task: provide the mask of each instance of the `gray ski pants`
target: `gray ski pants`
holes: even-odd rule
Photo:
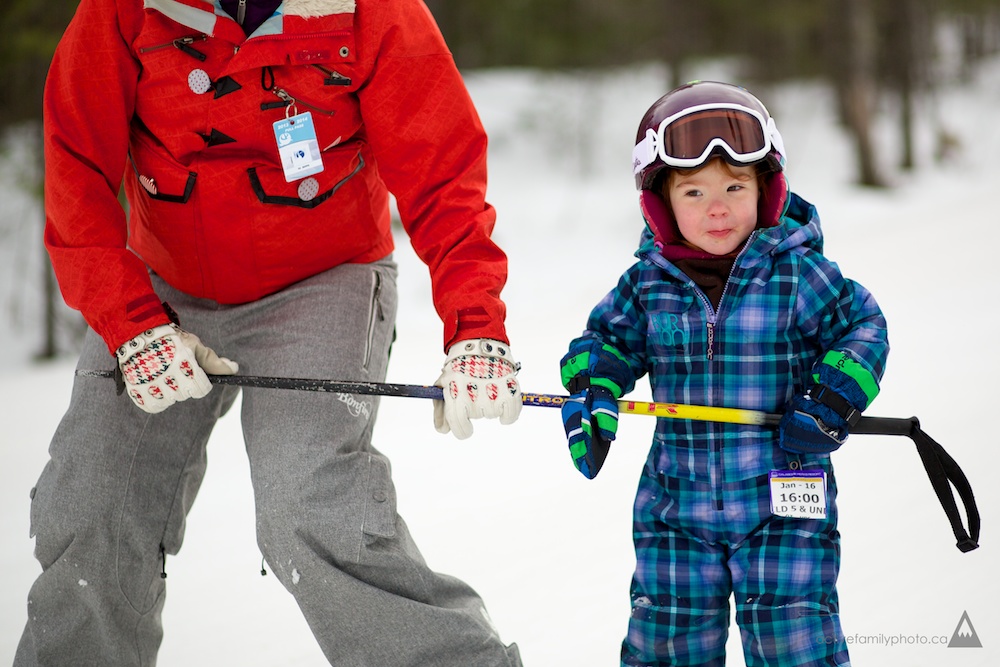
[[[242,425],[255,496],[258,544],[274,573],[295,598],[330,663],[339,667],[518,667],[521,663],[516,645],[504,646],[487,618],[480,598],[465,582],[429,571],[397,511],[389,463],[370,443],[378,402],[375,397],[245,388],[242,405]],[[166,581],[160,577],[164,554],[176,554],[181,547],[186,519],[206,470],[206,445],[215,423],[235,401],[237,389],[218,385],[205,398],[181,402],[154,416],[140,410],[108,380],[76,378],[69,409],[51,441],[50,458],[32,494],[31,521],[36,556],[44,569],[29,592],[28,621],[15,657],[15,667],[154,666],[162,635],[161,620]],[[396,310],[396,266],[389,258],[368,265],[343,265],[251,304],[226,306],[180,294],[153,276],[157,293],[177,311],[182,325],[221,355],[237,361],[243,374],[384,381]],[[99,337],[89,331],[78,367],[112,369],[115,362]]]

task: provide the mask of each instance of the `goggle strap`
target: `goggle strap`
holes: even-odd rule
[[[787,155],[783,144],[783,140],[773,118],[769,117],[768,120],[766,129],[769,137],[772,149],[780,155],[783,163],[787,160]]]
[[[634,175],[638,175],[645,168],[656,160],[658,152],[657,145],[657,136],[655,131],[651,129],[647,129],[645,137],[634,147],[632,157]]]

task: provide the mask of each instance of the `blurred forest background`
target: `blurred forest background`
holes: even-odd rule
[[[508,0],[500,4],[462,0],[426,0],[463,71],[510,67],[598,72],[651,63],[665,64],[664,91],[684,82],[686,65],[711,58],[737,61],[743,82],[750,87],[794,80],[821,81],[835,92],[838,116],[854,143],[856,181],[862,186],[883,187],[889,182],[882,170],[888,163],[901,170],[917,168],[913,150],[914,113],[931,108],[936,88],[970,76],[980,61],[1000,51],[1000,2],[996,0],[658,0]],[[16,164],[14,171],[1,175],[40,198],[43,185],[39,149],[42,87],[53,51],[79,0],[5,0],[0,7],[0,72],[0,134],[6,161]],[[42,358],[55,357],[80,334],[80,318],[64,309],[46,262],[41,280],[46,298],[44,334],[37,355]],[[898,119],[900,155],[878,156],[872,138],[872,122],[878,109],[891,108]],[[43,221],[40,215],[0,219],[0,245],[22,234],[25,224],[40,236]],[[943,156],[954,146],[946,124],[939,124],[936,152]],[[9,138],[14,133],[21,139],[16,145]]]

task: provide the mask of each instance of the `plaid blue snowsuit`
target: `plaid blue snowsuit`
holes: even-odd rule
[[[792,455],[779,448],[776,429],[660,418],[639,484],[634,510],[634,536],[637,564],[631,589],[632,612],[621,664],[722,666],[729,622],[729,596],[734,596],[747,666],[849,665],[848,651],[840,627],[836,587],[840,552],[833,472],[828,455]],[[781,411],[788,400],[810,387],[813,366],[829,351],[845,352],[880,380],[888,350],[885,321],[875,300],[862,286],[843,277],[837,266],[822,255],[822,236],[815,208],[792,193],[780,225],[755,231],[736,260],[717,311],[694,282],[658,252],[647,230],[638,254],[639,260],[592,312],[582,338],[597,339],[621,351],[636,379],[649,374],[654,401]],[[796,467],[825,470],[828,476],[828,518],[822,521],[771,516],[767,473]]]

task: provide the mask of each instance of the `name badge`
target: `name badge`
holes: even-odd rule
[[[822,470],[772,470],[769,474],[770,498],[772,514],[783,517],[798,518],[825,519],[827,515],[826,473]]]
[[[323,171],[324,167],[311,112],[303,112],[273,123],[273,129],[286,182],[292,182]]]

